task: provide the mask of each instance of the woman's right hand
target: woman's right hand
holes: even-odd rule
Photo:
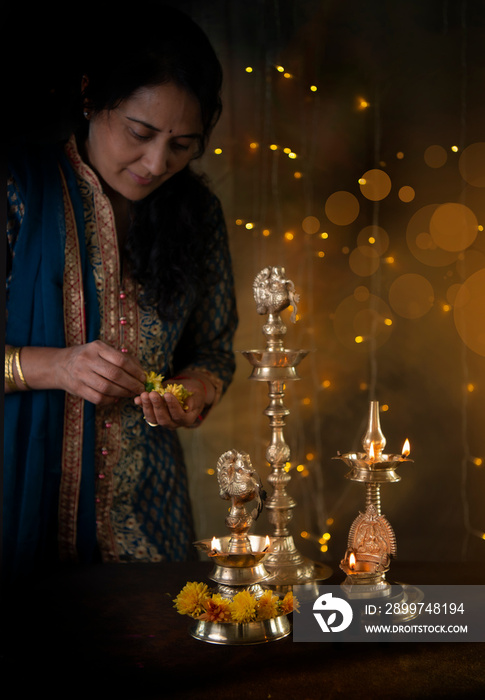
[[[109,404],[123,397],[134,397],[144,391],[145,374],[137,358],[113,348],[99,340],[87,344],[63,348],[51,348],[23,347],[21,353],[21,366],[26,381],[30,389],[60,389],[85,399],[97,405]]]

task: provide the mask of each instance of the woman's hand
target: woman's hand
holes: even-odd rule
[[[111,404],[120,398],[138,396],[144,389],[145,374],[138,360],[134,357],[111,347],[99,340],[87,344],[65,348],[45,348],[23,347],[22,352],[22,367],[27,383],[31,389],[60,389],[74,395],[79,396],[97,405]]]
[[[187,410],[183,408],[175,396],[167,392],[161,395],[154,391],[150,392],[144,392],[139,396],[135,398],[135,403],[142,408],[145,420],[149,423],[173,429],[180,427],[190,427],[197,423],[206,406],[212,404],[214,389],[210,382],[205,382],[192,376],[184,376],[183,378],[169,380],[163,384],[181,383],[191,394],[186,400]]]

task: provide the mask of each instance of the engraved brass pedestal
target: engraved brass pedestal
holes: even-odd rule
[[[285,278],[285,269],[280,267],[268,267],[261,271],[255,279],[253,289],[258,313],[268,315],[262,330],[266,340],[266,348],[242,351],[252,367],[250,379],[267,382],[270,402],[264,413],[269,419],[271,438],[266,451],[266,457],[271,469],[268,479],[274,490],[265,504],[269,520],[273,527],[272,550],[265,561],[265,566],[272,576],[268,585],[283,590],[296,584],[303,585],[327,578],[333,573],[329,567],[304,557],[297,549],[288,528],[296,503],[286,490],[291,478],[285,468],[290,458],[290,448],[284,438],[285,417],[291,413],[284,404],[284,395],[287,382],[299,379],[296,368],[309,352],[302,349],[288,349],[284,347],[284,339],[287,329],[280,316],[280,312],[291,304],[293,308],[292,320],[294,321],[299,297],[295,292],[293,283]]]

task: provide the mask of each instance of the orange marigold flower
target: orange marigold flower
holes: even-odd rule
[[[258,600],[256,607],[258,619],[264,620],[274,618],[279,614],[278,609],[278,604],[279,598],[269,590],[266,590]]]
[[[246,590],[242,590],[234,596],[231,608],[232,621],[241,623],[253,621],[256,616],[256,599],[252,596],[250,592]]]
[[[299,606],[298,600],[294,597],[292,592],[290,590],[284,597],[280,602],[279,606],[280,608],[281,614],[288,614],[292,612],[298,612]]]
[[[209,597],[208,588],[206,584],[194,582],[188,582],[180,592],[174,601],[175,607],[180,614],[190,615],[197,618],[204,609],[204,603]]]
[[[205,621],[224,622],[230,622],[231,618],[231,602],[223,597],[219,594],[213,594],[211,598],[207,599],[204,603],[205,612],[198,618]]]

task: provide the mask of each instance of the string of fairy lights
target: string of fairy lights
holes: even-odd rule
[[[379,207],[384,196],[373,197],[365,188],[387,187],[388,183],[380,184],[375,180],[376,176],[388,177],[380,153],[379,95],[375,95],[373,100],[362,95],[356,95],[353,110],[364,113],[372,107],[375,113],[374,158],[379,166],[355,178],[361,194],[371,202],[371,225],[361,232],[361,244],[367,248],[368,258],[357,262],[357,254],[350,265],[367,265],[367,271],[375,264],[375,269],[368,276],[370,280],[369,309],[375,312],[380,294],[382,266],[396,266],[396,253],[384,247]],[[315,544],[322,553],[328,553],[339,502],[328,511],[324,501],[321,458],[316,448],[298,445],[296,451],[292,444],[292,452],[300,456],[287,464],[286,469],[304,480],[309,479],[313,485],[304,495],[313,507],[304,509],[318,520],[318,530],[314,529],[309,515],[309,527],[300,531],[301,538]],[[307,212],[299,223],[299,228],[290,226],[283,230],[267,225],[265,221],[241,216],[233,221],[234,226],[252,233],[253,244],[276,237],[281,244],[290,244],[303,233],[305,237],[303,253],[322,261],[329,256],[324,244],[332,237],[332,223],[338,227],[341,223],[337,217],[332,221],[329,217],[322,227],[321,218]],[[468,493],[470,466],[479,469],[484,465],[484,457],[473,453],[469,446],[468,429],[469,397],[481,389],[478,382],[469,376],[466,344],[463,342],[462,371],[464,387],[461,411],[463,456],[461,468],[462,506],[466,535],[485,540],[485,531],[474,524],[478,514],[470,512]],[[293,145],[273,142],[264,143],[256,138],[247,144],[248,153],[255,153],[263,149],[286,158],[293,166],[289,172],[294,181],[310,179],[304,158]],[[355,346],[366,345],[369,365],[369,378],[360,380],[359,389],[373,399],[379,370],[376,357],[377,335],[372,324],[367,333],[355,333],[352,339]],[[299,412],[317,405],[318,393],[332,390],[335,382],[331,376],[318,376],[318,368],[313,364],[311,369],[315,394],[301,397],[294,401],[291,412],[291,421],[296,424],[295,434],[300,422]],[[425,163],[435,169],[448,158],[442,146],[431,146],[425,155]],[[408,184],[400,187],[398,193],[399,200],[404,203],[410,203],[415,197],[415,189]],[[299,80],[298,76],[278,64],[272,64],[272,70],[283,80]],[[339,193],[350,196],[341,204],[340,209],[348,214],[357,198],[351,192]],[[459,158],[466,145],[462,137],[461,144],[449,144],[449,152]],[[439,302],[444,314],[454,313],[452,299]],[[384,327],[392,330],[394,313],[382,313]],[[305,91],[309,97],[318,95],[319,86],[315,84],[307,84]],[[316,411],[314,417],[314,435],[318,436],[323,431]],[[350,260],[353,253],[351,245],[343,245],[340,252]],[[216,145],[212,152],[214,156],[223,157],[225,152],[223,145]],[[242,70],[249,75],[255,75],[259,70],[249,65]],[[313,269],[312,264],[305,260],[301,264],[307,274]],[[399,162],[406,157],[401,150],[394,155]],[[390,406],[384,402],[379,408],[384,413],[390,410]],[[463,115],[462,123],[466,124],[466,105],[462,105]],[[477,223],[476,230],[483,233],[483,225]],[[467,542],[463,542],[463,556],[466,556]],[[206,473],[213,476],[214,470],[209,468]],[[366,296],[363,287],[359,287],[361,295]],[[378,315],[374,313],[373,324]]]

